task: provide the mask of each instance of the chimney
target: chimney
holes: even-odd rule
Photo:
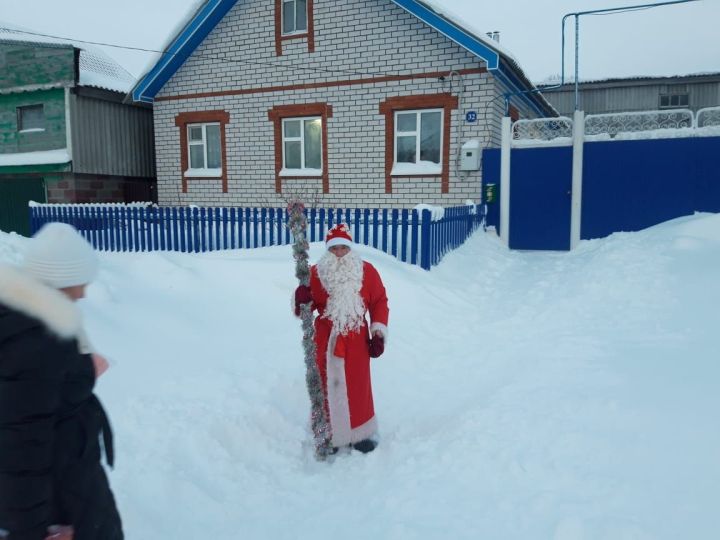
[[[499,43],[500,41],[500,32],[498,31],[490,31],[492,32],[487,32],[486,35],[493,40]]]

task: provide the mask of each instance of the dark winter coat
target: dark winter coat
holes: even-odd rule
[[[59,292],[23,276],[12,268],[0,268],[0,528],[10,531],[10,540],[43,540],[50,524],[69,524],[75,527],[75,540],[121,540],[123,536],[120,519],[101,461],[99,437],[103,436],[108,463],[112,465],[112,444],[110,428],[102,406],[93,393],[95,374],[91,356],[79,354],[77,336],[81,329],[80,317],[76,305]]]

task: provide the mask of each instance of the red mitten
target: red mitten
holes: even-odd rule
[[[374,335],[369,341],[369,354],[371,358],[377,358],[381,356],[384,351],[384,339],[379,335]]]
[[[307,304],[312,302],[312,296],[310,287],[303,285],[299,285],[295,292],[295,304],[296,312],[299,312],[300,304]]]

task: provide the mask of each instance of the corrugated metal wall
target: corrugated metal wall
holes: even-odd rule
[[[71,122],[73,153],[73,172],[82,173],[151,178],[155,177],[154,143],[152,110],[83,96],[71,95]]]
[[[659,108],[661,93],[665,93],[670,84],[650,84],[652,85],[618,86],[580,89],[579,96],[580,109],[589,114],[654,110]],[[694,111],[707,107],[720,105],[720,83],[707,83],[687,84],[689,99],[689,108]],[[572,116],[575,107],[574,88],[542,92],[549,102],[553,104],[560,114],[564,116]]]

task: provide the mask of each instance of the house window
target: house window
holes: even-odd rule
[[[283,168],[280,175],[322,175],[322,119],[318,117],[308,117],[306,118],[293,118],[283,119]]]
[[[228,192],[228,183],[225,128],[229,121],[229,114],[225,111],[198,111],[181,113],[175,117],[175,124],[179,128],[180,148],[180,163],[182,179],[182,193],[188,193],[188,182],[192,180],[221,181],[223,194]]]
[[[689,96],[686,94],[675,94],[671,95],[660,95],[660,108],[678,108],[687,107],[689,103]]]
[[[683,85],[666,85],[661,87],[661,91],[659,99],[659,108],[680,108],[689,106],[689,95],[687,85],[681,84]]]
[[[22,106],[17,108],[17,119],[18,131],[22,132],[43,131],[45,130],[45,122],[44,107],[41,103],[40,105]]]
[[[386,147],[385,152],[385,193],[392,193],[393,177],[440,177],[440,193],[449,193],[449,165],[451,116],[452,110],[458,108],[458,98],[448,93],[428,95],[392,97],[380,103],[380,113],[385,116]]]
[[[443,109],[430,109],[415,111],[395,111],[395,154],[392,175],[408,174],[440,174],[442,170],[441,156],[442,140]]]
[[[322,180],[322,193],[329,193],[328,155],[327,146],[327,129],[328,119],[332,117],[332,107],[324,102],[302,105],[280,105],[268,110],[268,119],[274,123],[275,157],[275,183],[276,193],[282,193],[283,183],[297,179],[317,178]]]
[[[283,35],[287,35],[307,32],[307,0],[282,0],[282,31]]]
[[[186,174],[191,175],[203,175],[220,176],[222,168],[220,127],[220,123],[209,123],[205,124],[189,124],[187,127],[187,132],[189,164]]]
[[[276,55],[280,57],[283,53],[283,44],[290,40],[303,40],[307,41],[307,49],[309,53],[315,52],[314,33],[314,25],[313,8],[314,0],[275,0],[275,41]]]

